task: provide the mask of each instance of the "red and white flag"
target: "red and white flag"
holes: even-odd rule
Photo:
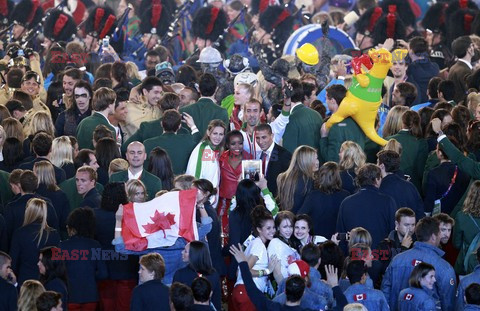
[[[354,301],[362,301],[366,299],[366,294],[358,294],[354,295]]]
[[[173,245],[180,236],[189,242],[198,239],[198,233],[196,223],[196,189],[189,190],[169,192],[148,202],[142,203],[129,203],[124,206],[122,225],[122,235],[126,249],[136,251],[140,251],[149,248],[167,247]]]

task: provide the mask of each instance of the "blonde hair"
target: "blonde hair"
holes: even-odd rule
[[[403,148],[400,142],[399,142],[395,139],[391,138],[393,139],[388,140],[387,144],[383,147],[383,150],[395,151],[396,152],[400,155],[402,154]]]
[[[73,163],[73,149],[70,138],[67,136],[56,137],[52,142],[52,150],[50,158],[51,163],[57,167],[61,167],[66,164]]]
[[[137,66],[134,62],[130,61],[129,61],[125,63],[127,70],[127,75],[129,79],[136,78],[134,79],[142,80]]]
[[[18,300],[18,311],[33,311],[37,310],[36,301],[41,294],[45,292],[45,288],[39,281],[35,280],[27,280],[21,285],[20,292]]]
[[[33,170],[38,179],[38,184],[44,184],[50,192],[51,191],[56,191],[60,189],[56,184],[55,173],[53,165],[48,161],[39,161],[34,164],[34,166]]]
[[[467,106],[470,111],[474,116],[476,108],[480,103],[480,93],[476,92],[472,92],[467,95]]]
[[[109,177],[114,173],[127,170],[129,166],[128,161],[127,161],[124,159],[120,158],[116,158],[110,162],[109,167],[108,173]]]
[[[2,125],[4,129],[6,134],[6,138],[12,137],[17,138],[22,144],[25,137],[23,130],[23,125],[16,119],[12,117],[9,117],[2,121]]]
[[[357,228],[353,228],[350,232],[350,238],[348,242],[348,246],[350,250],[355,244],[365,244],[369,246],[369,248],[372,244],[372,239],[371,235],[368,230],[362,227],[355,227]]]
[[[24,226],[37,222],[41,222],[41,226],[36,238],[38,237],[37,246],[39,246],[42,240],[43,234],[45,230],[46,234],[46,241],[48,237],[51,230],[47,223],[47,204],[44,200],[36,198],[31,198],[27,203],[23,225]]]
[[[469,214],[473,216],[474,217],[480,217],[480,181],[478,180],[474,182],[473,182],[470,187],[468,191],[468,193],[463,205],[463,210],[462,210],[465,214]]]
[[[144,191],[145,196],[145,200],[141,202],[143,202],[147,201],[147,197],[148,197],[146,188],[143,182],[137,179],[132,179],[128,181],[127,181],[125,185],[128,200],[131,202],[135,202],[133,199],[136,194],[137,191],[142,190]]]
[[[348,170],[354,168],[356,173],[366,162],[366,156],[364,152],[360,146],[356,143],[352,141],[346,141],[342,143],[340,149],[340,153],[344,152],[343,155],[339,161],[339,165],[341,170]]]
[[[294,201],[294,195],[299,179],[302,178],[306,187],[303,190],[304,195],[307,190],[308,179],[314,180],[315,174],[313,167],[317,158],[317,151],[309,146],[303,145],[296,148],[294,152],[288,169],[277,177],[278,193],[277,197],[281,210],[288,210],[292,209]]]
[[[343,311],[368,311],[368,309],[363,305],[359,303],[349,303],[351,304],[347,304],[344,308]]]
[[[405,112],[409,110],[409,108],[405,106],[395,106],[388,112],[386,120],[383,128],[382,135],[385,138],[396,134],[401,130],[403,126],[402,117]]]
[[[31,121],[31,125],[29,134],[27,135],[34,135],[40,131],[43,131],[47,133],[53,137],[55,137],[55,131],[54,124],[53,124],[51,116],[45,111],[38,111],[33,114]]]

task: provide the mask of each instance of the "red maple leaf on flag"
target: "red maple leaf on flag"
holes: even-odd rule
[[[155,210],[155,213],[151,219],[154,223],[147,223],[146,225],[142,225],[142,226],[145,230],[145,234],[146,233],[150,234],[161,230],[164,234],[164,237],[166,237],[165,230],[172,228],[170,227],[175,224],[175,220],[174,219],[175,215],[168,213],[166,216],[163,212],[161,213]]]

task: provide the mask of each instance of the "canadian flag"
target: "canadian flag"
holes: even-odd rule
[[[142,203],[129,203],[123,206],[124,207],[122,223],[122,235],[126,249],[136,251],[140,251],[149,248],[167,247],[173,245],[180,236],[189,242],[198,239],[198,233],[196,223],[196,199],[197,189],[190,190],[169,192],[148,202]]]
[[[414,295],[409,293],[407,293],[406,295],[405,293],[404,300],[408,300],[409,301],[413,299]]]
[[[414,267],[423,262],[420,260],[415,259],[413,260],[412,261],[412,266],[414,266]]]
[[[354,295],[354,301],[362,301],[366,299],[366,294],[358,294]]]

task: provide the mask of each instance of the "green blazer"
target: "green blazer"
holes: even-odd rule
[[[139,128],[122,146],[122,153],[125,154],[128,146],[131,142],[138,141],[143,143],[146,140],[150,138],[156,137],[163,134],[163,128],[161,125],[161,117],[160,119],[151,121],[146,121],[141,123]],[[188,134],[191,132],[183,127],[179,130],[178,134]]]
[[[10,188],[9,179],[10,174],[7,172],[0,170],[0,184],[2,185],[0,188],[0,202],[2,206],[6,206],[14,195]]]
[[[77,193],[76,182],[75,177],[72,178],[68,179],[63,182],[59,185],[60,189],[65,192],[66,195],[70,205],[70,209],[72,210],[79,207],[80,203],[83,201],[83,197]],[[95,187],[100,194],[102,193],[104,188],[103,185],[97,182],[95,186]]]
[[[227,110],[214,103],[213,101],[207,98],[200,98],[196,103],[185,106],[180,109],[180,113],[185,112],[192,116],[197,127],[202,136],[206,133],[207,128],[210,121],[216,119],[222,120],[225,124],[228,129],[229,127],[229,120]]]
[[[466,251],[473,240],[477,234],[480,226],[480,218],[476,217],[473,217],[473,220],[466,214],[462,211],[459,211],[455,217],[455,225],[453,229],[453,243],[454,247],[460,250],[460,251],[455,264],[455,271],[459,274],[464,274],[464,261],[465,255],[464,251]],[[464,247],[464,249],[461,248]]]
[[[365,149],[366,137],[362,130],[352,118],[348,117],[341,122],[332,125],[328,133],[328,137],[321,138],[320,145],[320,153],[324,161],[330,161],[339,162],[339,154],[340,148],[342,143],[346,141],[353,141],[360,145],[363,151]]]
[[[467,157],[457,148],[451,143],[447,137],[445,137],[439,142],[442,147],[442,149],[446,154],[451,161],[458,165],[459,169],[470,175],[474,179],[480,179],[480,162],[475,161],[471,158]]]
[[[197,132],[194,134],[184,134],[164,133],[159,136],[145,140],[144,143],[147,155],[147,161],[145,161],[144,168],[148,167],[150,151],[158,146],[164,149],[168,154],[172,163],[172,168],[175,175],[184,174],[192,151],[202,138],[201,132]]]
[[[83,149],[87,148],[93,150],[94,148],[92,140],[93,136],[93,132],[98,125],[102,124],[108,127],[113,134],[113,137],[116,137],[116,132],[115,130],[104,117],[97,112],[93,112],[93,114],[86,118],[81,121],[77,128],[76,136],[78,141],[79,149]]]
[[[416,186],[419,192],[422,193],[422,184],[423,174],[428,153],[428,145],[425,139],[419,139],[413,136],[410,131],[402,130],[387,139],[395,138],[402,146],[402,150],[400,168],[404,173],[410,175],[412,183]]]
[[[283,147],[292,153],[293,153],[298,146],[303,145],[307,145],[317,149],[319,149],[320,137],[320,130],[323,123],[323,119],[319,113],[301,104],[299,104],[292,109],[289,118],[289,122],[286,127],[283,137]]]
[[[145,169],[144,169],[140,177],[140,181],[142,181],[146,187],[147,192],[148,196],[148,200],[155,198],[155,194],[162,189],[162,183],[160,179],[156,176],[150,173]],[[128,182],[128,171],[126,170],[124,171],[116,172],[110,176],[109,182]]]

